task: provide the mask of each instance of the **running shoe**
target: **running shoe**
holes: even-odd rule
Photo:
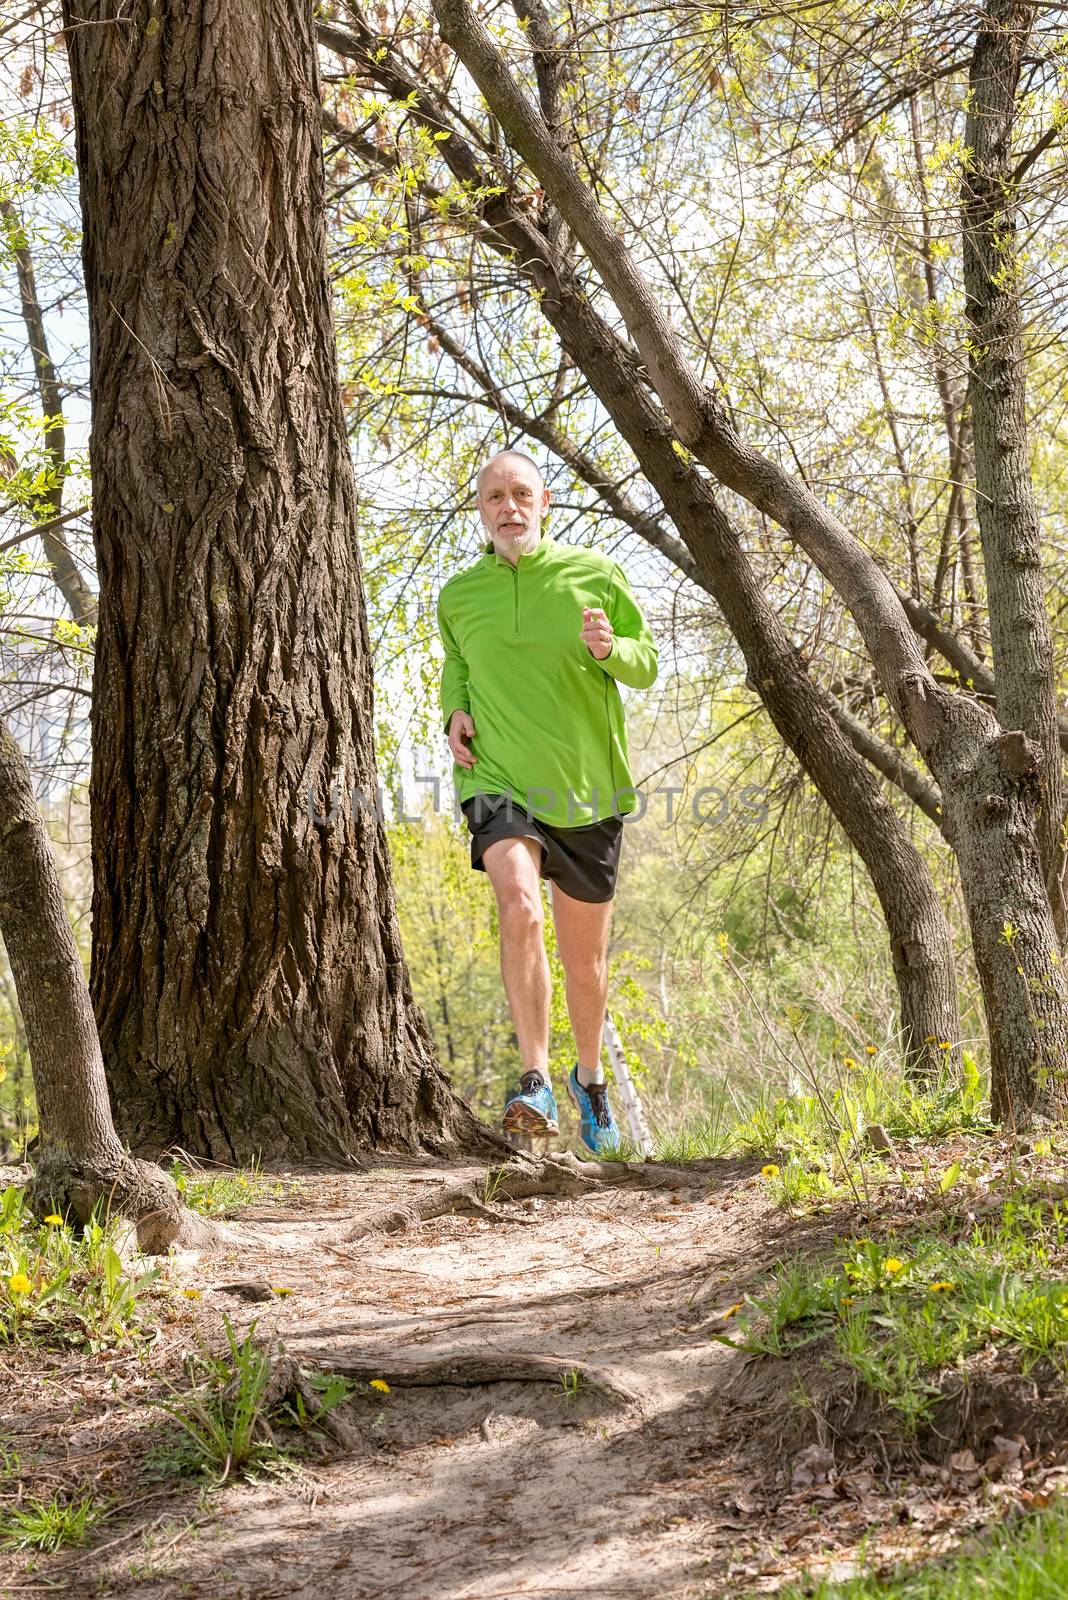
[[[502,1125],[505,1132],[539,1135],[557,1135],[559,1131],[557,1103],[551,1090],[537,1072],[527,1072],[522,1075],[519,1089],[510,1090],[506,1098]]]
[[[568,1094],[580,1115],[580,1134],[583,1142],[594,1155],[601,1156],[615,1151],[620,1143],[620,1134],[608,1101],[606,1084],[592,1084],[588,1088],[580,1085],[575,1066],[568,1077]]]

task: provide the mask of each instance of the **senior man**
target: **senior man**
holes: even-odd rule
[[[618,684],[647,689],[657,678],[657,653],[648,625],[619,566],[599,552],[558,544],[540,528],[551,499],[535,461],[519,451],[504,451],[487,462],[479,472],[476,507],[488,539],[479,561],[447,580],[438,597],[438,623],[445,650],[441,702],[460,803],[471,833],[471,867],[487,872],[499,909],[501,971],[520,1052],[521,1084],[506,1098],[504,1129],[553,1135],[560,1130],[548,1067],[550,978],[544,943],[540,876],[552,884],[552,909],[577,1057],[566,1086],[580,1116],[582,1142],[597,1155],[615,1148],[620,1140],[607,1095],[600,1055],[607,996],[607,944],[625,814],[636,809]]]

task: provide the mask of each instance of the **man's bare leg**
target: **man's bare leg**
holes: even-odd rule
[[[554,883],[552,887],[552,902],[557,945],[565,974],[567,1005],[575,1041],[580,1082],[585,1086],[593,1082],[602,1082],[601,1049],[607,998],[607,949],[613,902],[593,903],[577,900],[567,895]]]
[[[528,837],[497,840],[484,850],[482,860],[497,897],[500,931],[500,959],[501,973],[516,1032],[523,1071],[537,1070],[548,1084],[550,978],[543,937],[544,917],[540,886],[541,846]]]

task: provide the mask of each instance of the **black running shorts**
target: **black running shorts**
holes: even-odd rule
[[[621,817],[613,816],[591,825],[559,829],[536,819],[504,795],[476,795],[461,805],[471,833],[471,863],[474,870],[485,871],[481,857],[487,846],[503,838],[522,837],[536,839],[541,847],[541,876],[559,885],[563,892],[574,899],[599,904],[613,899],[618,871],[623,825]]]

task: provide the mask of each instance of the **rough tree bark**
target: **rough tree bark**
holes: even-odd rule
[[[1002,726],[1024,731],[1041,750],[1042,801],[1037,820],[1039,849],[1062,943],[1067,929],[1061,880],[1063,784],[1051,632],[1044,591],[1039,515],[1032,482],[1025,407],[1026,365],[1021,328],[1019,266],[1016,243],[1019,199],[1012,144],[1020,69],[1037,7],[1017,0],[990,0],[980,24],[969,77],[965,141],[969,151],[962,178],[962,240],[966,316],[971,330],[968,390],[973,437],[977,515],[987,584],[991,649],[997,690],[996,707]]]
[[[4,724],[0,721],[0,932],[5,944],[23,1020],[36,1094],[40,1133],[31,1197],[38,1212],[55,1209],[85,1222],[99,1199],[136,1221],[139,1242],[144,1249],[161,1251],[176,1243],[191,1247],[206,1244],[215,1230],[184,1208],[174,1184],[161,1169],[127,1156],[115,1132],[91,1003],[45,828],[36,803],[26,759]]]
[[[994,1105],[1000,1115],[1022,1127],[1035,1115],[1062,1115],[1068,1103],[1068,981],[1058,955],[1058,937],[1040,854],[1038,833],[1043,794],[1043,748],[1018,729],[1004,730],[983,705],[942,689],[931,674],[894,588],[865,549],[805,484],[740,436],[722,399],[698,379],[655,296],[576,168],[513,75],[468,0],[433,0],[442,36],[467,68],[514,150],[521,155],[588,255],[618,309],[677,437],[715,477],[785,529],[810,557],[850,610],[890,700],[942,790],[946,815],[944,831],[957,857],[988,1024]]]
[[[899,996],[903,1057],[914,1073],[933,1073],[946,1060],[938,1044],[959,1042],[960,1026],[952,946],[947,923],[929,872],[867,764],[851,747],[828,700],[807,673],[708,482],[674,450],[670,423],[643,383],[633,354],[598,315],[570,266],[550,240],[501,195],[484,202],[483,215],[491,228],[486,240],[522,268],[539,296],[539,303],[568,354],[588,380],[659,496],[691,555],[694,580],[714,598],[745,657],[751,679],[776,728],[814,782],[869,871],[886,921]],[[428,125],[439,129],[446,121],[432,94],[416,85],[389,51],[384,51],[353,5],[349,6],[353,35],[321,28],[332,46],[361,60],[390,94],[406,102],[415,94]],[[483,191],[495,187],[456,128],[444,146],[445,156],[459,180]]]
[[[348,1156],[360,1145],[443,1148],[484,1134],[439,1069],[403,960],[383,826],[366,804],[331,806],[331,792],[375,796],[371,668],[355,533],[356,494],[339,397],[325,248],[320,109],[311,7],[277,0],[235,0],[225,7],[173,0],[65,0],[84,221],[84,261],[90,313],[94,524],[101,594],[93,710],[93,999],[118,1122],[137,1149],[179,1144],[210,1158]]]

